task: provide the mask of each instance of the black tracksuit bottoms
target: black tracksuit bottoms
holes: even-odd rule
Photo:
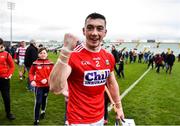
[[[49,91],[49,87],[35,87],[35,98],[36,96],[35,103],[34,113],[35,111],[34,115],[35,113],[35,120],[39,120],[40,111],[40,107],[42,111],[45,111],[46,108],[47,98]]]
[[[10,79],[8,79],[0,78],[0,90],[4,103],[5,110],[7,115],[10,114]]]

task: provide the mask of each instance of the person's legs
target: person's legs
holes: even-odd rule
[[[34,116],[35,122],[33,123],[38,122],[39,122],[39,116],[40,108],[42,103],[42,99],[43,91],[42,92],[41,88],[37,88],[36,86],[35,91],[35,98],[36,96],[35,101],[34,114]]]
[[[64,120],[64,124],[67,125],[68,125],[67,112],[67,106],[68,102],[65,97],[65,109]]]
[[[31,85],[30,81],[29,76],[30,67],[26,67],[26,68],[28,72],[28,76],[27,80],[28,78],[27,87],[29,91],[34,91],[36,89]]]
[[[119,74],[118,70],[116,66],[116,65],[115,63],[114,68],[115,70],[118,76],[119,76]]]
[[[10,85],[8,81],[8,80],[3,79],[3,81],[1,85],[2,86],[1,89],[2,96],[4,103],[4,105],[6,113],[7,114],[11,113],[10,112],[10,94],[9,89],[10,91]]]
[[[122,71],[120,72],[123,78],[124,78],[124,70],[120,70]]]
[[[19,79],[22,80],[23,80],[23,66],[21,62],[19,62],[18,70],[19,72]]]
[[[49,87],[44,87],[43,89],[42,100],[42,104],[41,108],[42,106],[40,118],[43,119],[45,118],[45,112],[47,103],[47,99],[49,90]]]
[[[104,124],[106,125],[108,122],[108,108],[109,98],[106,92],[105,91],[104,98],[104,105],[105,103],[104,107],[105,105],[104,112]]]
[[[0,78],[0,88],[2,96],[4,103],[4,105],[6,113],[7,118],[11,120],[15,119],[15,117],[12,113],[11,115],[10,102],[10,80],[8,79]]]
[[[156,72],[159,73],[160,69],[160,65],[158,63]]]
[[[169,74],[171,74],[172,69],[172,65],[170,65],[169,68]]]

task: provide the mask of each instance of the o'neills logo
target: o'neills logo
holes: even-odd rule
[[[85,71],[84,76],[84,83],[83,81],[84,86],[93,86],[104,85],[106,83],[106,79],[109,75],[110,74],[110,70],[109,69],[105,69],[103,70],[95,70]]]

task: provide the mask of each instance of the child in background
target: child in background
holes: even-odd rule
[[[34,113],[35,118],[34,125],[38,125],[39,123],[39,118],[42,119],[44,119],[45,115],[46,103],[49,90],[49,88],[48,79],[51,71],[53,67],[53,63],[49,60],[47,58],[48,56],[46,48],[40,48],[38,51],[38,58],[33,64],[30,69],[29,75],[31,83],[31,85],[35,87],[35,98],[36,96],[35,103]],[[41,107],[41,114],[39,114],[40,110]]]

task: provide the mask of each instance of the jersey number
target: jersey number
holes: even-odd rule
[[[96,67],[100,67],[100,62],[98,61],[96,61]]]

